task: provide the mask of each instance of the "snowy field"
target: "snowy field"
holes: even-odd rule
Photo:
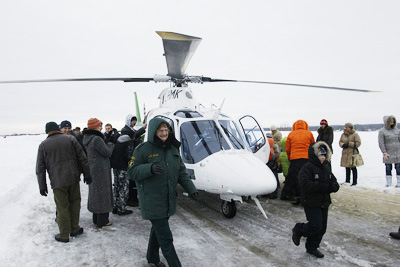
[[[328,230],[321,244],[321,249],[325,254],[325,259],[317,259],[305,253],[304,239],[299,247],[294,246],[291,240],[291,230],[295,222],[306,221],[302,208],[285,201],[261,199],[261,203],[269,216],[267,221],[260,213],[253,201],[238,204],[238,213],[234,219],[225,219],[220,212],[220,201],[217,196],[202,192],[197,202],[183,196],[179,197],[177,214],[170,219],[176,249],[183,266],[393,266],[399,266],[400,258],[400,242],[389,237],[388,232],[397,230],[400,225],[400,188],[385,188],[385,171],[381,153],[378,146],[378,132],[359,132],[362,142],[360,150],[365,162],[364,166],[358,168],[359,174],[357,187],[342,186],[338,193],[332,194],[333,200],[329,215]],[[51,189],[47,198],[40,196],[35,173],[37,147],[46,135],[34,136],[9,136],[0,140],[1,183],[0,190],[1,233],[0,250],[0,266],[148,266],[145,257],[150,223],[141,219],[139,209],[133,208],[133,214],[126,216],[110,215],[114,225],[107,229],[97,230],[91,222],[91,213],[86,209],[87,193],[87,186],[81,182],[82,204],[80,225],[86,230],[82,236],[71,239],[70,243],[65,244],[54,241],[54,235],[58,233],[58,228],[55,222],[55,206]],[[334,172],[340,183],[344,182],[345,171],[340,166],[341,150],[337,144],[342,132],[335,132],[332,166]],[[283,136],[287,136],[288,132],[283,132]]]

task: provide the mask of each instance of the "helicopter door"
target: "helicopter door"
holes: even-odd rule
[[[264,133],[258,122],[251,116],[247,115],[240,118],[239,121],[243,131],[245,139],[254,155],[258,158],[265,163],[267,163],[269,158],[270,150],[269,145],[267,141]]]

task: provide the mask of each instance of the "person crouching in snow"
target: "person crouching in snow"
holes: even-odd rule
[[[331,202],[330,193],[339,191],[339,185],[336,178],[332,172],[330,162],[332,153],[329,147],[325,142],[320,141],[310,144],[308,152],[309,157],[308,161],[301,170],[299,174],[299,178],[301,190],[301,202],[303,206],[308,223],[297,223],[292,231],[292,239],[295,245],[299,247],[301,236],[308,237],[305,245],[307,253],[319,258],[324,257],[324,254],[319,251],[318,248],[327,227],[328,209]]]

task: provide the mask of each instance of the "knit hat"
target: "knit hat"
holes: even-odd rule
[[[71,127],[72,129],[72,127],[71,123],[67,120],[63,120],[65,121],[62,121],[60,125],[60,129],[64,128],[65,127]]]
[[[328,124],[327,120],[323,119],[320,121],[320,125],[324,125],[328,126]]]
[[[276,126],[275,125],[271,125],[270,128],[271,131],[277,130]]]
[[[96,118],[91,118],[88,120],[87,127],[89,129],[95,129],[99,128],[102,124],[102,122]]]
[[[131,119],[131,121],[137,121],[137,117],[135,116],[134,115]]]
[[[327,149],[323,147],[325,146],[321,146],[319,150],[319,154],[322,155],[326,155],[327,154],[326,150]]]
[[[347,123],[346,122],[345,127],[350,127],[348,128],[353,129],[353,124],[351,123]]]
[[[48,122],[46,125],[45,130],[46,134],[53,131],[60,131],[59,127],[58,127],[57,123],[53,122]]]

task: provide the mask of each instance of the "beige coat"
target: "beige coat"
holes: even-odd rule
[[[361,140],[359,134],[353,129],[352,128],[349,132],[345,132],[342,134],[338,145],[344,149],[342,151],[341,163],[341,167],[347,167],[352,168],[351,164],[352,160],[353,150],[354,147],[358,148],[361,144]],[[349,144],[349,148],[343,148],[343,146],[343,145],[347,143]],[[356,149],[354,152],[356,154],[358,154]]]

